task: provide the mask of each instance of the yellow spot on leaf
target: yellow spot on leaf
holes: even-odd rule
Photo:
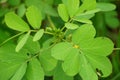
[[[80,47],[78,45],[74,45],[73,47],[78,49]]]

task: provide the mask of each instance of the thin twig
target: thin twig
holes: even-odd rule
[[[120,48],[114,48],[114,50],[120,50]]]
[[[7,39],[0,44],[0,47],[10,40],[14,38],[19,36],[20,35],[24,33],[25,32],[20,32],[22,33],[19,33]]]

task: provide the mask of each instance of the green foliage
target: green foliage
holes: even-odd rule
[[[110,11],[115,9],[117,7],[113,4],[109,3],[97,3],[97,8],[100,8],[101,11]],[[108,7],[109,7],[109,8],[108,9]]]
[[[86,68],[83,66],[85,65],[89,65],[94,67],[92,68],[94,72],[97,68],[98,69],[102,71],[102,76],[105,77],[111,73],[112,71],[112,69],[110,61],[107,60],[106,56],[108,56],[112,51],[114,46],[112,42],[112,40],[111,42],[108,38],[102,37],[94,38],[95,34],[95,29],[93,28],[94,27],[88,24],[85,24],[75,31],[75,33],[73,33],[72,39],[72,43],[64,42],[57,44],[52,48],[52,56],[59,60],[63,60],[64,61],[62,66],[64,71],[67,75],[73,76],[79,72],[81,73],[79,74],[83,73],[82,74],[86,74],[86,71],[85,70],[81,71],[83,69],[82,67],[89,70],[90,67],[86,66]],[[109,65],[109,69],[107,66],[103,66],[105,61],[106,61],[105,65],[106,64]],[[86,80],[90,79],[91,76],[88,76],[88,78],[86,77],[88,79],[84,79]],[[84,75],[83,79],[86,76]],[[80,62],[84,62],[84,63],[80,63]],[[94,79],[97,80],[97,79],[98,78]],[[87,62],[89,61],[90,63]],[[62,54],[61,52],[62,50]],[[102,61],[103,59],[104,61]],[[80,64],[84,64],[82,65]],[[105,44],[107,45],[104,45]],[[92,59],[89,59],[90,58]]]
[[[12,30],[22,31],[26,31],[30,30],[28,24],[24,22],[21,18],[14,13],[12,12],[10,12],[6,14],[5,17],[5,21],[9,28],[14,29]],[[13,20],[13,18],[14,18],[14,19]]]
[[[36,58],[32,58],[34,59],[30,60],[30,62],[29,62],[27,70],[26,75],[27,80],[44,80],[44,73],[43,68],[42,68],[40,63],[39,62]]]
[[[119,47],[119,45],[114,44],[111,39],[105,37],[99,37],[98,33],[99,29],[104,31],[109,29],[106,29],[105,25],[108,25],[110,29],[114,29],[118,28],[119,24],[119,20],[115,17],[118,14],[114,11],[116,7],[114,4],[110,3],[101,2],[96,0],[27,0],[23,1],[19,0],[9,0],[7,1],[0,1],[1,4],[5,3],[7,6],[0,8],[0,15],[1,22],[2,27],[0,27],[0,80],[91,80],[104,80],[104,78],[109,76],[113,72],[112,68],[115,66],[116,67],[117,63],[115,63],[116,59],[109,59],[109,55],[115,50],[120,48],[114,48],[114,45]],[[7,11],[2,11],[4,7]],[[3,21],[3,15],[6,16]],[[112,63],[114,63],[113,67],[112,67]],[[106,32],[109,34],[111,32]],[[116,69],[116,71],[118,70],[120,69]],[[119,39],[118,42],[119,43]]]
[[[35,29],[39,29],[41,25],[41,23],[42,17],[39,11],[36,7],[32,6],[28,8],[26,14],[26,16],[31,26]]]
[[[59,16],[66,22],[68,21],[69,17],[68,12],[65,5],[63,4],[59,4],[58,9]]]
[[[22,39],[21,39],[16,47],[16,52],[18,52],[24,45],[27,41],[28,37],[29,39],[30,32],[29,32],[25,35],[24,35]]]
[[[12,80],[21,80],[24,75],[26,71],[27,65],[27,63],[23,63],[25,64],[22,64],[18,70],[17,70],[15,74],[11,79]]]
[[[44,30],[42,29],[40,29],[35,35],[33,39],[33,41],[36,41],[40,39],[43,35],[44,34]]]

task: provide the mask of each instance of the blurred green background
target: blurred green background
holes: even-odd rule
[[[7,12],[11,11],[15,11],[17,14],[18,15],[24,19],[25,19],[25,17],[24,15],[27,7],[31,5],[34,5],[38,7],[42,12],[43,19],[42,26],[43,28],[49,25],[47,18],[47,16],[50,16],[57,27],[60,27],[58,26],[63,25],[63,21],[58,17],[57,8],[58,4],[62,3],[61,2],[61,0],[0,0],[0,43],[1,43],[5,40],[11,36],[12,36],[18,32],[12,30],[7,27],[4,21],[4,16]],[[107,12],[100,12],[96,13],[94,17],[90,20],[92,20],[95,27],[97,31],[97,36],[106,36],[110,38],[114,42],[115,46],[115,47],[120,48],[120,0],[97,0],[97,2],[105,2],[112,3],[116,5],[116,10]],[[113,67],[113,72],[109,77],[100,79],[101,80],[120,80],[120,51],[118,50],[117,52],[117,50],[113,52],[109,57],[112,63]],[[46,80],[50,80],[50,78],[46,78]]]

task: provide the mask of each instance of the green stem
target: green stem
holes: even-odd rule
[[[49,32],[45,31],[47,32],[44,32],[44,33],[52,35],[55,35],[53,33]]]
[[[48,20],[50,24],[50,27],[54,30],[56,30],[56,28],[51,19],[50,16],[47,16]]]
[[[39,56],[41,52],[46,51],[54,46],[56,43],[53,44],[47,48],[45,49],[40,49],[36,54],[36,55],[30,57],[25,61],[28,62],[31,60],[31,59]]]
[[[67,22],[70,23],[72,21],[74,17],[73,17]],[[65,28],[65,24],[61,29],[62,32]]]
[[[0,47],[10,40],[24,33],[25,32],[20,32],[22,33],[19,33],[11,37],[4,41],[0,44]]]
[[[114,48],[114,50],[120,50],[120,48]]]

